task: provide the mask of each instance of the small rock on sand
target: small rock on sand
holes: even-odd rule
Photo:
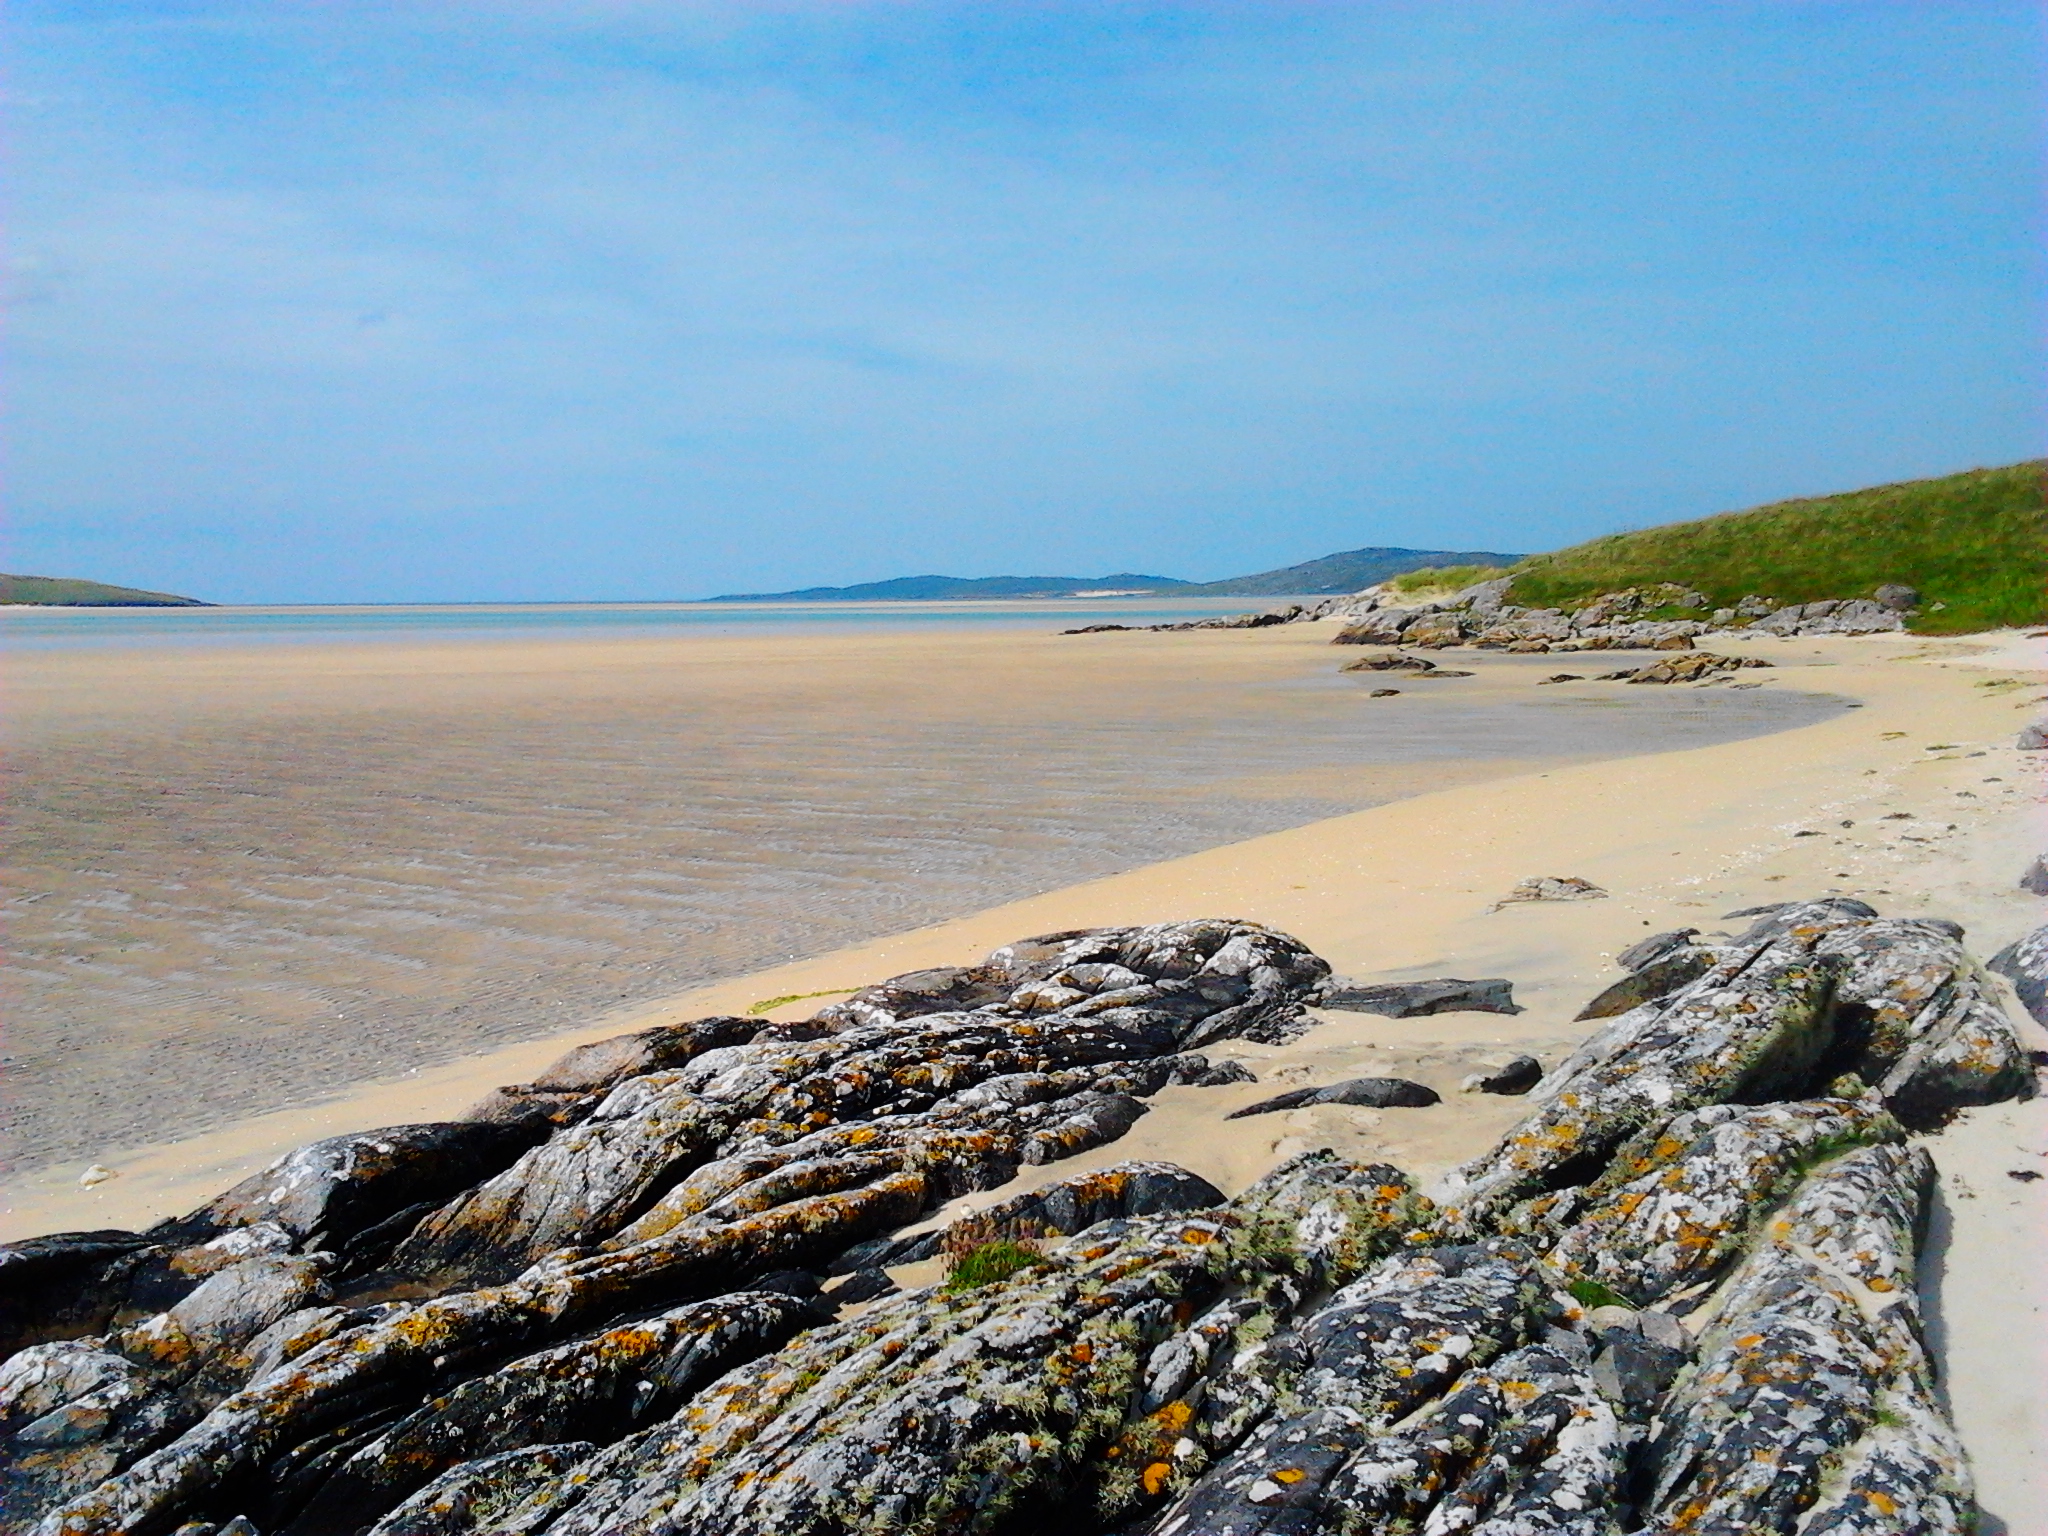
[[[1382,698],[1398,696],[1402,690],[1391,688],[1383,688],[1370,691],[1368,698]]]
[[[2020,888],[2037,895],[2048,896],[2048,854],[2036,857],[2018,882]]]
[[[1472,981],[1455,978],[1366,986],[1339,986],[1328,989],[1319,1003],[1322,1007],[1377,1014],[1395,1018],[1415,1017],[1447,1012],[1468,1011],[1514,1014],[1524,1011],[1512,999],[1512,982],[1501,977]]]
[[[1376,1077],[1354,1079],[1323,1087],[1297,1090],[1255,1103],[1233,1112],[1225,1118],[1234,1119],[1320,1104],[1345,1104],[1376,1108],[1409,1107],[1427,1107],[1440,1103],[1440,1095],[1426,1086],[1406,1079]]]
[[[1475,1074],[1465,1079],[1461,1086],[1466,1091],[1508,1096],[1519,1096],[1528,1092],[1543,1076],[1543,1067],[1537,1058],[1525,1055],[1517,1057],[1495,1072]]]
[[[1578,877],[1532,877],[1521,882],[1506,896],[1494,904],[1492,910],[1497,911],[1508,905],[1529,902],[1586,900],[1606,898],[1610,893],[1591,882]]]

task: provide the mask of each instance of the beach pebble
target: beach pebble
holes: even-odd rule
[[[1398,696],[1402,690],[1390,688],[1375,689],[1369,693],[1368,698],[1382,698]]]
[[[99,1164],[92,1164],[81,1174],[79,1182],[82,1187],[91,1188],[117,1177],[116,1171]]]

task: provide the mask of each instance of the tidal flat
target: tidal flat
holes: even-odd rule
[[[1372,700],[1317,624],[1263,632],[1073,636],[964,624],[890,630],[486,638],[20,651],[9,659],[6,779],[9,973],[0,1095],[9,1176],[163,1141],[518,1041],[535,1039],[705,983],[1421,792],[1572,762],[1697,747],[1812,723],[1841,705],[1811,692],[1539,687],[1556,658],[1482,657],[1474,675]]]

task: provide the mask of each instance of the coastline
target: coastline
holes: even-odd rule
[[[1613,973],[1607,960],[1631,935],[1684,926],[1711,927],[1736,908],[1832,891],[1865,897],[1887,915],[1941,915],[1963,922],[1979,958],[2039,923],[2038,903],[2013,884],[2042,834],[2027,761],[2011,745],[2048,675],[2038,643],[1997,635],[1967,642],[1885,637],[1752,644],[1778,667],[1776,685],[1840,693],[1863,707],[1783,734],[1688,750],[1583,763],[1429,793],[1120,874],[682,993],[656,1006],[190,1139],[109,1158],[122,1176],[87,1192],[69,1168],[16,1183],[0,1238],[67,1227],[132,1226],[195,1204],[288,1147],[343,1130],[452,1115],[494,1084],[521,1080],[568,1045],[667,1020],[742,1010],[763,998],[860,985],[923,966],[963,963],[1027,933],[1208,914],[1252,918],[1296,935],[1355,981],[1506,975],[1527,1013],[1386,1020],[1338,1014],[1291,1046],[1234,1049],[1269,1085],[1397,1060],[1405,1073],[1450,1089],[1470,1057],[1566,1043],[1587,1032],[1568,1019]],[[1971,1111],[1929,1144],[1941,1172],[1941,1196],[1924,1277],[1932,1339],[1990,1511],[2017,1532],[2048,1498],[2037,1455],[2044,1433],[2040,1320],[2048,1262],[2048,1199],[2005,1173],[2048,1153],[2048,1109],[2038,1100]],[[1513,1105],[1451,1094],[1427,1123],[1335,1107],[1220,1125],[1222,1114],[1271,1087],[1210,1090],[1167,1089],[1128,1137],[1042,1171],[1050,1178],[1133,1157],[1172,1156],[1232,1191],[1300,1145],[1320,1143],[1401,1163],[1424,1181],[1497,1133]],[[1488,909],[1517,881],[1536,874],[1583,876],[1610,891],[1607,900]],[[797,1003],[770,1016],[800,1018],[817,1005]],[[2012,1348],[2016,1329],[2034,1341],[2034,1352]],[[2030,1049],[2048,1039],[2026,1026]]]

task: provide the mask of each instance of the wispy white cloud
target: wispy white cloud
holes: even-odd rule
[[[33,7],[18,21],[13,563],[238,597],[642,596],[869,577],[912,565],[975,572],[1053,563],[1216,575],[1368,542],[1534,547],[1599,526],[2029,452],[2026,74],[2010,53],[2023,12],[1985,6],[1971,23],[1884,7],[1641,12],[1562,8],[490,5]]]

